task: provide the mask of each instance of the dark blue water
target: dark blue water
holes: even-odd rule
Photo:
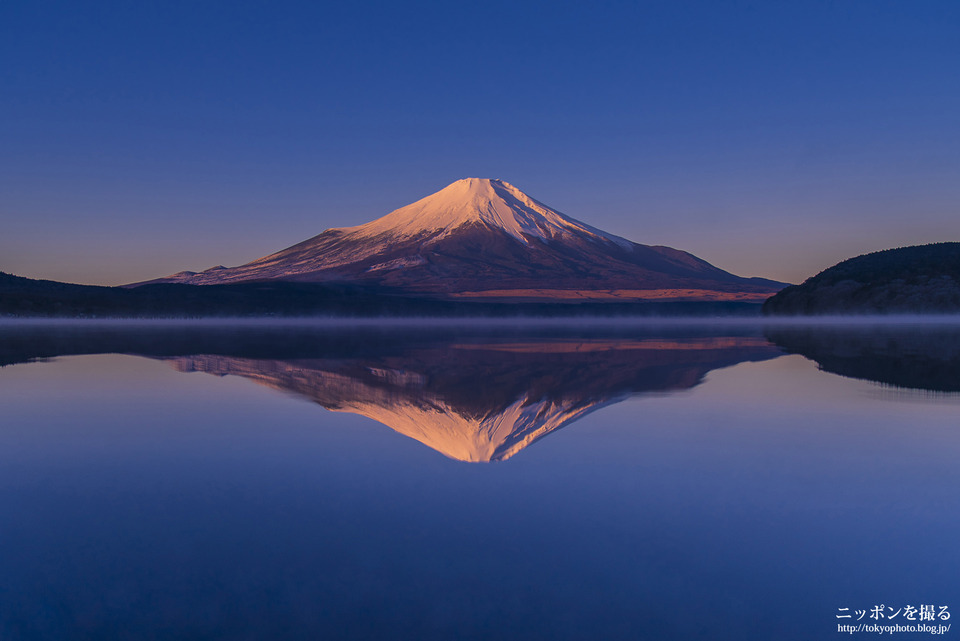
[[[476,333],[437,337],[279,331],[266,337],[253,331],[228,339],[190,332],[66,333],[48,329],[0,333],[0,408],[0,639],[835,639],[838,609],[933,604],[960,609],[960,411],[954,334],[812,333],[785,337],[757,329],[635,332],[595,335]],[[887,378],[915,370],[917,375],[894,386]]]

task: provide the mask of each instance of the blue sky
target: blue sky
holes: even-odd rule
[[[637,242],[677,246],[738,274],[798,281],[848,256],[903,245],[960,238],[960,2],[616,2],[597,4],[553,2],[418,3],[228,2],[55,2],[7,0],[0,10],[0,270],[27,276],[116,285],[188,269],[240,264],[334,227],[364,223],[467,176],[501,177],[562,212]]]

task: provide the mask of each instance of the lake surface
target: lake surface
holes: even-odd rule
[[[343,327],[331,325],[2,325],[0,337],[0,639],[834,639],[841,611],[929,604],[960,610],[960,332],[955,326],[646,325]]]

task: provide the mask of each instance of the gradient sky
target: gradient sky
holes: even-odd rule
[[[960,239],[960,7],[957,1],[717,2],[351,2],[58,2],[7,0],[0,5],[0,270],[25,276],[97,284],[120,284],[219,264],[238,265],[334,227],[365,223],[467,176],[503,178],[559,211],[634,241],[682,248],[734,273],[796,282],[852,255],[896,246]]]

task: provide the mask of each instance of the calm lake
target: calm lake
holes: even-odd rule
[[[644,322],[633,325],[378,326],[210,324],[5,324],[0,334],[0,640],[257,639],[841,639],[837,624],[952,624],[951,620],[905,622],[905,606],[935,605],[937,614],[960,610],[960,325],[764,325]]]

